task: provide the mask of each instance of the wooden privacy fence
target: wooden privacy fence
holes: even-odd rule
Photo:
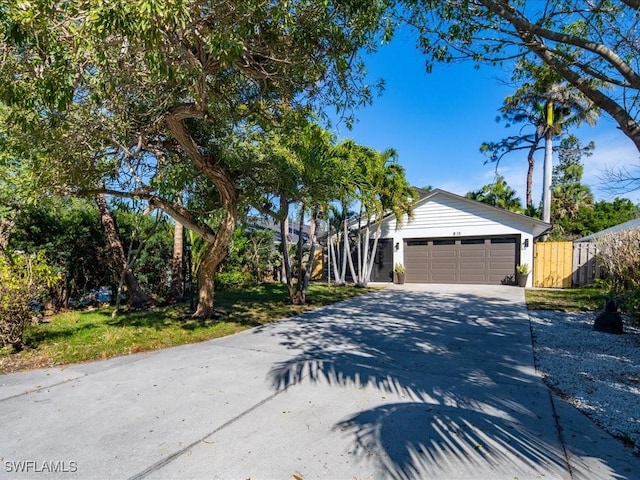
[[[573,242],[537,242],[534,249],[533,282],[534,287],[561,288],[568,288],[572,286],[573,263]]]
[[[533,283],[534,287],[561,288],[568,288],[572,286],[583,286],[593,283],[594,279],[599,277],[599,267],[596,262],[597,248],[595,244],[588,242],[535,242],[533,273],[534,274]]]
[[[597,251],[597,247],[595,243],[587,242],[575,242],[573,249],[573,274],[572,278],[574,286],[582,286],[592,284],[596,278],[600,278],[600,269],[596,259]]]

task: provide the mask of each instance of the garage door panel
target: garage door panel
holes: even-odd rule
[[[461,261],[459,264],[459,270],[462,272],[468,272],[472,274],[480,270],[485,271],[487,268],[487,263],[483,262],[475,261]]]
[[[458,263],[455,261],[456,259],[449,260],[443,259],[433,259],[430,265],[432,271],[453,271],[457,270]]]
[[[513,245],[509,248],[504,248],[504,246],[500,245],[500,248],[495,248],[495,246],[491,245],[491,247],[487,252],[490,257],[513,257],[514,253],[515,250]]]
[[[406,257],[407,261],[424,262],[428,261],[430,258],[430,256],[426,254],[413,254],[411,255],[406,255]]]
[[[500,254],[493,254],[489,255],[489,261],[501,262],[505,262],[509,263],[513,265],[515,260],[514,256],[515,252],[511,251],[513,252],[507,253],[507,252]]]
[[[486,249],[470,248],[461,248],[459,251],[459,258],[463,259],[466,258],[487,258],[488,256]]]
[[[476,275],[478,274],[470,275],[462,275],[461,273],[460,280],[456,283],[471,284],[484,284],[488,283],[488,279],[486,275]]]
[[[503,258],[492,258],[488,260],[488,264],[490,265],[490,268],[504,268],[505,266],[513,270],[514,270],[514,261],[513,257],[509,258],[505,257]]]
[[[431,258],[435,260],[440,259],[453,259],[457,258],[457,251],[445,251],[433,250],[432,253]]]
[[[431,281],[428,283],[458,283],[457,278],[456,272],[446,271],[433,271],[431,274]]]

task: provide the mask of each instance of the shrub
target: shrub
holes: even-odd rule
[[[34,255],[18,254],[10,256],[0,256],[0,347],[11,346],[17,351],[22,348],[24,329],[31,324],[34,314],[31,304],[42,302],[48,290],[54,286],[61,278],[44,260],[44,255],[39,253]]]
[[[216,287],[221,290],[225,290],[248,287],[255,285],[255,281],[251,273],[238,271],[234,271],[232,272],[218,272],[215,277]]]
[[[606,235],[597,239],[599,262],[606,274],[611,279],[614,292],[621,300],[627,310],[636,316],[640,316],[640,254],[640,229],[630,229]]]
[[[633,289],[625,290],[619,293],[618,296],[622,309],[634,315],[637,320],[640,320],[640,286],[639,288]]]

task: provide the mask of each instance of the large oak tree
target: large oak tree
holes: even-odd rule
[[[282,108],[334,104],[345,110],[370,99],[359,52],[375,49],[379,33],[385,29],[387,5],[384,0],[370,2],[313,0],[281,2],[218,0],[150,0],[98,2],[8,1],[0,9],[0,33],[5,41],[0,48],[0,100],[10,108],[9,120],[3,127],[15,156],[38,159],[29,167],[38,173],[39,181],[64,193],[91,195],[103,193],[146,199],[152,207],[159,208],[205,239],[208,245],[199,271],[199,301],[196,315],[211,316],[214,305],[214,273],[225,254],[237,219],[244,174],[252,175],[251,159],[236,150],[238,132],[248,123],[259,126],[279,121]],[[206,194],[205,186],[212,188],[212,197],[224,213],[217,230],[178,201],[182,192],[191,190]]]

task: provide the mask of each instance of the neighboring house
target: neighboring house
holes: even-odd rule
[[[280,224],[273,221],[272,219],[263,217],[254,217],[248,229],[259,230],[269,230],[273,231],[275,235],[274,240],[278,246],[281,242]],[[290,220],[288,231],[288,240],[290,243],[297,244],[300,234],[299,223]],[[309,234],[310,226],[305,224],[303,227],[303,234],[302,234],[304,243],[309,242]]]
[[[371,281],[391,281],[394,265],[402,262],[406,267],[406,283],[510,284],[514,282],[516,265],[526,263],[533,266],[533,240],[551,228],[551,224],[523,215],[514,213],[438,189],[425,193],[415,206],[411,222],[405,217],[400,228],[396,230],[396,221],[392,214],[384,219]],[[533,275],[529,275],[527,286],[531,286]]]
[[[584,237],[574,240],[574,243],[585,242],[592,242],[598,238],[610,234],[617,233],[622,231],[636,228],[640,228],[640,218],[637,218],[611,227],[606,229]]]

